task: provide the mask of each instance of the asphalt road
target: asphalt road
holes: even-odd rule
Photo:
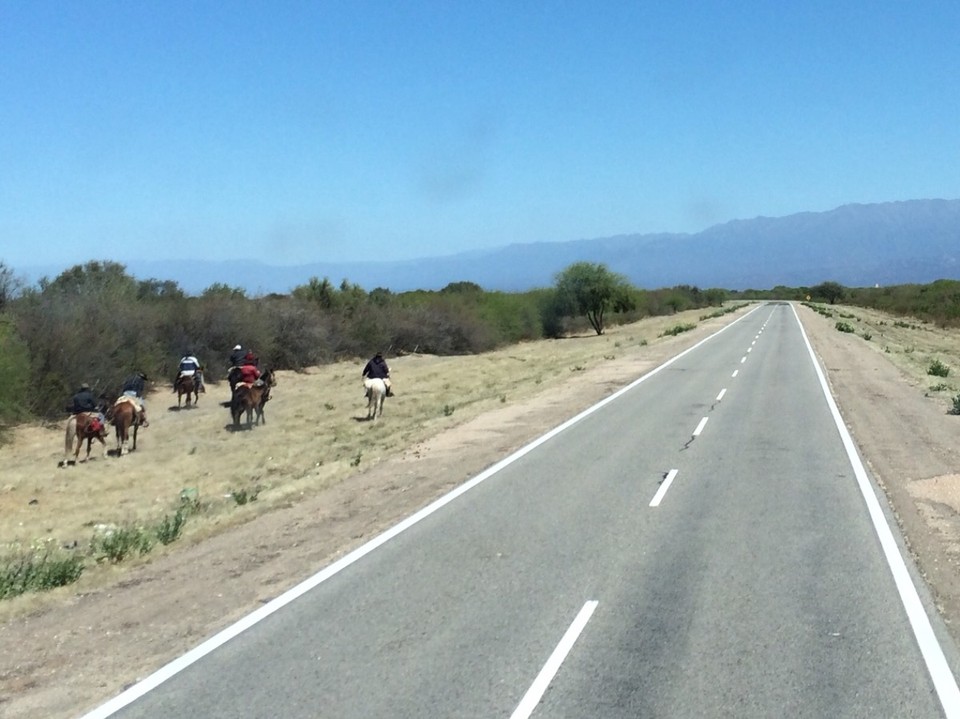
[[[204,648],[142,688],[88,715],[126,717],[262,717],[359,719],[421,717],[605,718],[628,717],[931,717],[957,715],[956,682],[923,631],[924,619],[910,618],[877,530],[795,314],[788,305],[764,305],[476,482],[474,486],[343,568],[310,582],[312,587],[250,626],[212,651]]]

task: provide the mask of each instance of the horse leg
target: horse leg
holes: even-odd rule
[[[137,444],[137,437],[139,421],[134,420],[133,425],[132,446],[131,451],[135,451]]]

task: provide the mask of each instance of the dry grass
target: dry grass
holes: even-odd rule
[[[863,340],[875,351],[884,353],[891,362],[907,376],[912,383],[929,396],[952,406],[952,400],[960,391],[960,330],[942,328],[916,319],[895,317],[870,309],[838,305],[827,308],[834,312],[834,318],[821,318],[825,322],[833,323],[839,319],[852,325],[858,336],[870,335],[870,340]],[[947,378],[933,376],[927,373],[931,364],[936,359],[951,368]]]

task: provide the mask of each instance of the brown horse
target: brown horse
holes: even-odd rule
[[[237,383],[232,396],[230,406],[234,430],[239,429],[241,417],[246,412],[246,424],[248,429],[252,428],[254,412],[256,416],[256,424],[265,423],[264,408],[270,397],[271,388],[277,384],[272,370],[267,369],[257,381],[251,384],[247,383]]]
[[[180,408],[184,394],[186,397],[186,407],[190,408],[192,404],[198,401],[199,395],[199,384],[193,375],[180,375],[175,382],[175,390],[178,395],[178,408]]]
[[[112,406],[108,417],[115,428],[117,443],[116,457],[122,456],[124,448],[132,436],[132,445],[128,451],[135,451],[137,446],[137,435],[139,426],[148,426],[143,408],[133,397],[120,396]]]
[[[82,444],[86,441],[86,455],[84,461],[89,460],[93,439],[99,441],[103,447],[103,458],[107,453],[107,446],[105,441],[106,427],[102,420],[99,412],[82,412],[73,415],[68,419],[65,434],[64,459],[57,465],[62,467],[75,464],[78,459]]]

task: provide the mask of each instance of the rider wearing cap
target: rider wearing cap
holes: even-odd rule
[[[174,387],[179,378],[185,376],[193,376],[197,384],[198,392],[205,392],[202,373],[202,367],[199,361],[189,349],[181,359],[179,364],[177,376],[174,381]]]

